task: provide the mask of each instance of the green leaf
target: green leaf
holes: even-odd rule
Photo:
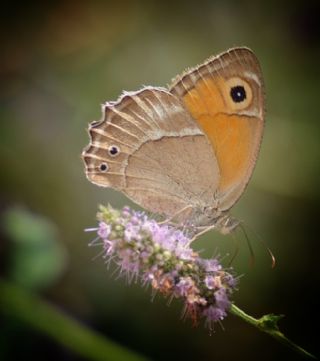
[[[261,327],[265,330],[279,330],[278,324],[279,320],[283,318],[285,316],[283,315],[268,314],[263,316],[258,320],[260,327]]]
[[[29,288],[37,289],[50,286],[61,274],[65,268],[66,264],[66,252],[65,248],[59,239],[57,228],[54,224],[44,217],[32,213],[22,208],[15,207],[8,210],[4,215],[2,221],[4,229],[10,241],[9,248],[9,267],[8,271],[10,278],[23,285]]]

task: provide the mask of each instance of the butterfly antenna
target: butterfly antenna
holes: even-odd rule
[[[276,259],[273,253],[270,248],[260,235],[256,232],[250,227],[249,227],[251,232],[252,232],[257,239],[264,245],[267,250],[269,255],[271,259],[271,268],[274,269],[276,265]],[[243,226],[242,225],[242,229],[245,234],[247,234],[246,233]]]
[[[235,251],[234,251],[232,256],[229,262],[228,267],[231,267],[232,264],[237,256],[238,256],[240,248],[239,245],[239,238],[235,237],[235,236],[232,232],[231,234],[233,241],[233,242],[235,246]]]
[[[239,225],[246,239],[246,240],[250,254],[250,265],[252,268],[255,264],[255,256],[254,251],[252,247],[251,243],[246,231],[245,230],[242,223],[239,224]]]

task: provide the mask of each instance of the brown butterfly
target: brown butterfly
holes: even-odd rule
[[[264,91],[262,74],[258,60],[250,49],[241,47],[231,49],[215,57],[210,58],[202,64],[176,77],[168,89],[148,86],[134,92],[124,92],[117,101],[103,104],[103,116],[100,121],[92,123],[89,128],[90,144],[84,150],[82,155],[84,160],[88,179],[99,186],[110,187],[122,192],[132,200],[149,211],[163,214],[167,217],[176,217],[180,221],[202,227],[218,228],[222,233],[229,233],[239,222],[229,216],[228,212],[242,194],[252,174],[257,158],[264,129]]]

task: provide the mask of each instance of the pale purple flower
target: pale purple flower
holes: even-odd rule
[[[126,206],[122,209],[122,214],[121,212],[122,217],[128,218],[128,216],[129,218],[131,214],[130,212],[130,208]]]
[[[221,278],[219,276],[215,276],[209,275],[205,277],[204,281],[207,288],[211,290],[220,286],[221,286]]]
[[[140,228],[136,223],[131,221],[132,222],[128,223],[125,225],[124,238],[127,242],[130,242],[134,240],[138,241],[141,239],[141,235],[140,232],[141,232]]]
[[[223,320],[227,314],[225,310],[220,308],[216,306],[212,306],[212,305],[208,307],[203,311],[203,315],[206,317],[206,322],[209,327],[211,328],[212,323]]]
[[[235,289],[236,289],[236,287],[238,283],[238,278],[233,277],[231,274],[225,274],[224,277],[224,281],[230,288]]]
[[[105,256],[109,256],[113,253],[114,249],[114,242],[112,242],[108,240],[104,240],[103,243],[103,247],[105,251]]]
[[[177,249],[175,249],[175,255],[182,260],[192,260],[194,252],[192,249],[188,248],[177,247]]]
[[[104,256],[119,265],[121,273],[126,275],[129,280],[140,278],[142,284],[149,284],[154,290],[169,296],[182,299],[185,305],[185,315],[191,317],[196,324],[200,318],[205,318],[207,324],[211,329],[214,322],[221,321],[226,315],[231,304],[230,297],[236,286],[236,280],[232,274],[224,269],[217,258],[209,259],[202,259],[190,246],[190,238],[179,229],[167,224],[160,224],[150,218],[143,212],[137,212],[125,206],[120,212],[109,206],[100,208],[98,215],[99,225],[97,232],[102,241],[105,252]]]
[[[216,291],[214,292],[215,302],[217,306],[221,309],[228,309],[230,306],[230,302],[227,294],[227,290],[223,287],[221,287]]]
[[[201,262],[207,273],[208,272],[216,272],[222,269],[222,267],[218,260],[215,258],[213,259],[201,259]]]
[[[180,296],[186,297],[192,292],[194,287],[195,287],[195,282],[190,278],[192,277],[181,277],[179,281],[175,286],[176,290],[176,293]]]
[[[97,232],[99,237],[104,240],[108,239],[109,236],[111,231],[111,227],[110,225],[105,223],[106,222],[99,222],[99,225],[98,232]]]

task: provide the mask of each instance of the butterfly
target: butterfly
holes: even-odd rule
[[[229,211],[243,193],[255,167],[263,134],[265,112],[264,108],[265,100],[262,72],[257,58],[249,48],[237,47],[210,58],[206,61],[176,77],[167,88],[148,86],[133,92],[124,92],[117,101],[106,102],[102,107],[102,119],[89,125],[90,144],[82,152],[87,178],[94,184],[119,190],[136,203],[149,211],[162,214],[167,217],[177,219],[184,224],[191,224],[200,228],[216,228],[222,233],[229,233],[240,223],[229,215]]]

